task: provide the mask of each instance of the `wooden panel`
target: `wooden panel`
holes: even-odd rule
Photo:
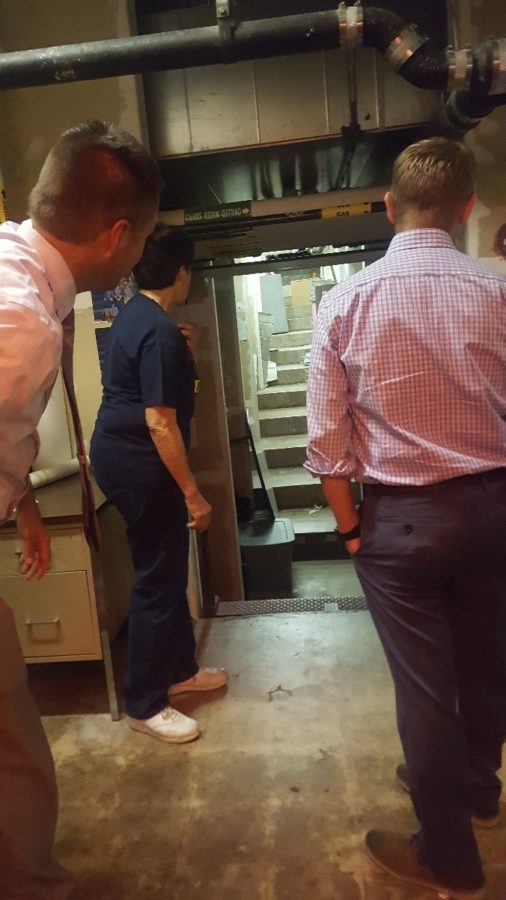
[[[22,577],[0,577],[0,594],[13,611],[23,653],[26,659],[34,659],[38,657],[55,658],[66,656],[93,656],[101,659],[100,638],[94,605],[93,592],[91,596],[85,572],[47,574],[41,581],[26,582]]]
[[[48,573],[81,570],[88,568],[88,553],[81,533],[78,529],[69,531],[59,532],[50,531],[51,539],[51,555]],[[19,536],[12,534],[0,535],[0,576],[7,576],[19,575],[19,556],[21,549],[21,541]]]

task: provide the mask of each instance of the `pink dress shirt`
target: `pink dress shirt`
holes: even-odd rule
[[[9,222],[0,225],[0,521],[8,517],[26,489],[26,478],[38,451],[37,425],[47,404],[57,374],[62,348],[62,323],[73,307],[76,292],[72,275],[64,259],[32,226],[28,220],[19,225]]]
[[[437,229],[426,228],[398,233],[384,257],[326,294],[320,304],[311,355],[307,395],[308,445],[306,468],[316,475],[355,477],[358,481],[400,485],[421,485],[506,466],[506,278],[457,251],[448,233]]]

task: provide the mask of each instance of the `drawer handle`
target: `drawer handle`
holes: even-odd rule
[[[38,620],[25,620],[25,625],[29,628],[39,625],[60,625],[60,617],[56,617],[52,619]]]

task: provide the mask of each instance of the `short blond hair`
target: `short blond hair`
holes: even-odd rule
[[[402,151],[394,162],[392,184],[392,192],[397,219],[401,219],[409,209],[426,214],[440,224],[450,223],[464,207],[474,192],[475,160],[470,150],[462,143],[441,137],[422,140],[409,146]]]

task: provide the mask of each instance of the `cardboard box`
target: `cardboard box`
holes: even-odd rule
[[[292,306],[301,305],[311,305],[311,288],[313,279],[303,279],[301,280],[295,280],[291,281],[291,300],[290,302]]]

